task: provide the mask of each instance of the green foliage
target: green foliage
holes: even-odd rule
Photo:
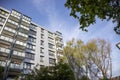
[[[72,70],[69,68],[68,64],[61,62],[60,62],[54,66],[44,67],[40,69],[35,68],[33,72],[32,73],[32,74],[27,75],[26,80],[75,80],[74,77]]]
[[[3,75],[4,68],[0,66],[0,78],[2,78],[2,73]]]
[[[91,80],[86,76],[81,76],[83,77],[79,80]]]
[[[87,31],[86,27],[90,26],[92,24],[96,23],[96,19],[97,17],[103,20],[112,20],[112,21],[117,23],[117,25],[118,26],[114,27],[114,31],[115,30],[117,34],[120,34],[120,1],[118,0],[67,0],[65,4],[65,7],[69,8],[67,9],[71,9],[71,11],[70,16],[72,16],[77,19],[78,19],[79,22],[81,26],[79,27],[83,30]]]

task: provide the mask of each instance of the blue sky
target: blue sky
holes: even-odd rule
[[[112,21],[102,21],[98,19],[97,18],[96,24],[92,25],[88,28],[89,32],[84,32],[80,30],[79,29],[79,25],[78,21],[74,19],[75,18],[69,16],[70,10],[64,7],[65,0],[0,0],[0,6],[5,8],[9,10],[15,9],[27,15],[33,19],[31,20],[38,24],[52,31],[57,31],[57,30],[63,33],[64,41],[64,43],[68,40],[72,39],[73,37],[77,39],[80,39],[86,42],[90,40],[90,39],[97,38],[101,38],[106,40],[110,42],[111,42],[112,48],[113,72],[113,76],[115,76],[120,75],[120,50],[114,45],[120,41],[120,36],[116,34],[113,30],[113,29],[116,24],[113,24]]]

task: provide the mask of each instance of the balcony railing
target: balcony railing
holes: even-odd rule
[[[28,35],[33,37],[36,38],[36,36],[35,35],[30,34]]]
[[[26,43],[20,42],[21,41],[16,41],[16,44],[23,46],[25,46],[26,48]]]
[[[14,18],[20,19],[20,16],[18,16],[12,13],[11,16],[16,17]]]
[[[0,51],[2,52],[9,53],[11,51],[8,49],[0,47]]]
[[[29,28],[25,26],[21,25],[20,27],[25,29],[28,30],[29,30]]]
[[[13,33],[17,32],[13,29],[6,27],[4,29]]]
[[[8,18],[8,22],[17,26],[18,26],[18,23],[9,19]]]
[[[23,69],[23,67],[21,65],[13,63],[11,63],[10,66],[10,68],[15,69]],[[0,66],[1,66],[5,67],[6,63],[5,61],[0,61]]]
[[[13,42],[13,39],[3,36],[0,36],[0,39],[10,42]],[[16,44],[23,46],[27,47],[26,46],[26,43],[20,42],[21,41],[16,41]]]
[[[23,33],[19,32],[18,35],[22,36],[27,38],[29,36]]]
[[[17,51],[13,51],[13,55],[24,57],[25,57],[25,53],[24,53]],[[0,51],[3,52],[7,53],[8,55],[10,53],[10,49],[8,49],[0,47]]]
[[[0,39],[10,42],[13,42],[13,39],[3,36],[0,36]]]

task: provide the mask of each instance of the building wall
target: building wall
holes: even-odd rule
[[[8,37],[9,37],[9,34],[5,35],[6,28],[8,31],[9,32],[13,32],[11,33],[13,36],[19,31],[17,31],[17,27],[19,27],[22,29],[18,32],[21,34],[17,34],[17,41],[20,41],[17,43],[16,41],[14,48],[13,48],[14,50],[13,51],[19,50],[15,53],[14,51],[12,57],[13,56],[15,56],[16,61],[19,61],[19,63],[15,63],[13,69],[15,69],[15,66],[19,65],[21,67],[16,68],[21,70],[23,69],[25,74],[28,74],[33,68],[37,66],[38,68],[44,66],[52,66],[56,63],[54,62],[58,62],[59,57],[63,56],[62,55],[62,48],[63,46],[62,35],[61,33],[57,31],[58,32],[53,32],[48,30],[33,22],[31,18],[15,10],[10,11],[5,9],[1,7],[0,6],[0,10],[4,11],[4,13],[2,12],[0,12],[0,53],[4,54],[6,54],[6,56],[4,60],[2,57],[0,60],[0,66],[5,66],[5,60],[6,60],[9,53],[9,52],[6,53],[6,48],[3,53],[2,50],[2,49],[6,47],[10,52],[10,46],[13,42],[7,41],[5,40],[9,40],[9,38],[5,38],[4,40],[1,39],[5,36]],[[0,55],[0,57],[4,56],[2,55]],[[10,44],[9,46],[6,43]],[[15,29],[12,27],[16,27]],[[15,12],[14,13],[14,14],[11,13]],[[14,41],[15,38],[13,38]],[[2,45],[3,43],[4,43],[4,45]],[[5,44],[6,44],[6,46],[4,46]],[[6,27],[7,25],[7,29]],[[1,37],[2,35],[3,37]],[[4,61],[4,65],[3,63]],[[9,21],[10,20],[12,21]],[[44,43],[41,43],[42,42]],[[44,50],[41,50],[42,49]],[[13,60],[13,57],[12,58]]]

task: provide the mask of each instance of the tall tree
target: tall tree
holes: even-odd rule
[[[64,53],[67,59],[67,61],[72,70],[73,70],[74,74],[76,80],[81,79],[82,79],[83,76],[83,79],[86,75],[87,77],[86,72],[87,68],[86,70],[83,68],[86,68],[86,58],[85,60],[83,52],[84,48],[84,45],[82,41],[81,40],[75,41],[75,39],[72,40],[67,42],[67,44],[64,48]]]
[[[109,42],[106,41],[101,39],[91,40],[87,43],[85,45],[81,40],[77,40],[77,41],[73,39],[74,40],[68,41],[68,42],[66,46],[64,48],[64,53],[67,59],[67,61],[69,64],[74,73],[75,78],[76,80],[84,78],[87,78],[89,80],[88,77],[94,80],[97,78],[102,79],[111,78],[112,74],[111,69],[112,69],[111,58],[110,56],[111,50]]]
[[[87,51],[89,55],[89,60],[88,58],[89,62],[88,60],[89,64],[89,69],[91,72],[92,74],[93,72],[94,76],[97,76],[100,80],[101,77],[102,76],[102,79],[111,79],[112,75],[112,70],[111,55],[111,50],[110,43],[102,39],[95,39],[97,40],[92,40],[88,42],[86,46],[87,48],[87,50],[85,51]],[[100,76],[98,75],[102,75]]]
[[[112,20],[114,24],[115,21],[117,23],[116,27],[114,27],[115,32],[118,34],[120,34],[120,0],[66,0],[65,7],[66,7],[71,10],[70,16],[72,16],[77,19],[78,19],[79,22],[81,26],[79,27],[83,30],[87,31],[86,27],[88,27],[92,24],[96,23],[96,18],[98,18],[104,20],[106,19],[107,21]]]

